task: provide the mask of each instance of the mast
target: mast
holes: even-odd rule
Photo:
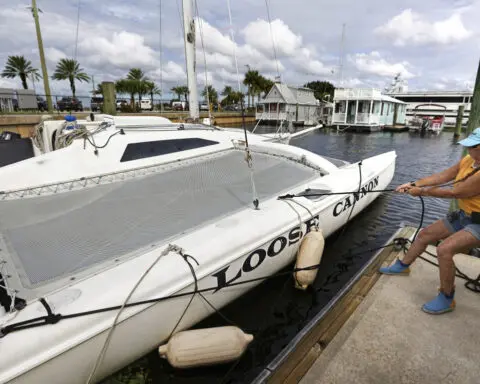
[[[344,60],[345,32],[346,25],[345,22],[342,26],[341,46],[340,56],[339,61],[339,67],[340,87],[344,86],[343,85],[343,78]]]
[[[195,67],[196,67],[195,56],[195,24],[193,16],[193,5],[192,0],[183,0],[183,15],[184,35],[184,39],[187,74],[187,80],[189,91],[189,107],[190,117],[196,121],[199,117],[199,113],[198,94],[197,89]]]

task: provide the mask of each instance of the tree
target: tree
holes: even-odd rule
[[[139,102],[141,102],[143,95],[149,92],[149,89],[147,84],[149,81],[148,77],[145,74],[142,69],[138,68],[131,68],[128,73],[126,79],[131,81],[132,87],[134,84],[134,88],[136,88],[136,92],[139,97]]]
[[[249,108],[251,104],[250,103],[251,97],[253,94],[253,89],[257,90],[258,86],[260,82],[260,75],[258,71],[256,70],[249,69],[246,73],[243,82],[243,84],[247,86],[248,90],[247,92],[248,98],[248,108]]]
[[[206,101],[207,97],[207,89],[208,89],[208,100],[210,104],[217,105],[218,103],[218,92],[214,89],[212,85],[208,85],[207,87],[206,86],[202,92],[202,95],[205,99]]]
[[[311,89],[315,92],[314,93],[315,98],[321,101],[325,99],[328,94],[330,96],[330,100],[333,100],[334,92],[335,88],[334,85],[327,81],[314,81],[308,83],[303,86]]]
[[[264,94],[264,97],[266,97],[269,92],[274,85],[274,81],[271,80],[267,78],[262,77],[261,89]]]
[[[147,94],[148,92],[150,95],[151,99],[152,109],[154,106],[154,99],[153,101],[154,95],[161,95],[161,90],[157,87],[155,83],[151,81],[147,81],[145,85],[146,85]]]
[[[2,78],[11,78],[20,77],[22,83],[23,89],[28,89],[27,77],[31,76],[34,79],[38,81],[40,77],[38,69],[32,67],[31,61],[27,60],[24,56],[9,56],[6,63],[5,68],[1,74]]]
[[[181,99],[181,97],[182,93],[179,86],[175,87],[173,87],[171,88],[171,92],[175,93],[180,101]]]
[[[86,82],[90,81],[90,77],[86,74],[77,61],[73,59],[67,59],[65,58],[60,60],[57,64],[55,71],[52,77],[55,80],[69,80],[72,93],[73,97],[75,97],[75,90],[76,92],[75,83],[75,79],[81,82],[85,81]]]
[[[130,103],[132,108],[134,108],[135,101],[134,100],[134,96],[137,91],[137,82],[134,80],[124,79],[120,79],[122,80],[118,80],[115,84],[117,94],[129,94],[130,96]]]

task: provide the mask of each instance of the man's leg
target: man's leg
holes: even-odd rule
[[[398,260],[392,265],[388,267],[384,267],[380,268],[379,272],[386,274],[400,275],[409,273],[409,265],[413,263],[417,257],[423,253],[429,244],[433,243],[446,238],[453,232],[447,226],[443,220],[439,220],[420,231],[415,240],[409,248],[402,261]]]
[[[438,247],[437,252],[439,266],[440,282],[440,291],[437,297],[423,306],[422,309],[426,312],[433,314],[439,314],[452,311],[455,307],[454,294],[455,266],[453,260],[454,255],[458,253],[467,251],[472,248],[480,246],[480,240],[466,230],[462,230],[445,239]]]

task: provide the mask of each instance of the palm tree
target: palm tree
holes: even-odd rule
[[[202,96],[206,99],[207,95],[207,88],[208,90],[208,102],[214,105],[218,104],[218,92],[214,89],[212,85],[207,85],[202,92]],[[210,104],[209,107],[210,109]]]
[[[69,80],[72,93],[73,97],[75,97],[75,79],[81,82],[85,81],[86,82],[90,81],[90,77],[86,74],[77,61],[73,59],[68,59],[64,58],[59,61],[57,65],[54,73],[52,78],[56,80]]]
[[[258,71],[250,69],[246,72],[245,77],[243,83],[245,85],[248,87],[248,109],[250,106],[251,95],[257,94],[253,91],[257,92],[259,87],[258,86],[260,82],[260,75]]]
[[[148,88],[147,83],[149,80],[147,76],[145,74],[142,69],[138,68],[131,68],[128,73],[126,79],[129,80],[136,82],[136,87],[137,89],[136,94],[137,92],[139,97],[139,101],[140,103],[142,99],[142,95],[148,93]]]
[[[176,87],[172,87],[171,90],[172,92],[176,94],[179,100],[181,100],[181,97],[182,93],[180,88],[182,87],[176,86]]]
[[[1,74],[2,78],[11,78],[20,77],[24,89],[28,89],[27,77],[31,76],[34,79],[38,81],[40,77],[38,69],[32,67],[31,61],[27,60],[24,56],[9,56],[6,63],[5,68]]]
[[[274,84],[275,83],[271,80],[262,76],[261,75],[260,91],[259,96],[259,100],[257,101],[260,101],[260,94],[263,93],[265,98],[270,91]]]
[[[146,89],[147,93],[150,93],[151,99],[152,109],[154,106],[154,99],[153,101],[154,95],[161,95],[161,90],[157,87],[155,83],[150,81],[147,81],[145,85],[146,85]]]
[[[181,94],[184,96],[185,102],[188,102],[189,90],[188,86],[184,86],[186,85],[178,87]]]
[[[120,79],[122,80],[118,80],[115,84],[116,92],[119,94],[129,94],[130,96],[130,103],[132,108],[134,108],[134,96],[138,89],[138,85],[136,81],[134,80],[124,79]]]

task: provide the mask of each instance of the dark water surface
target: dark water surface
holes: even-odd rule
[[[247,383],[254,379],[292,339],[335,295],[358,270],[367,262],[374,252],[356,253],[383,245],[403,223],[419,224],[421,204],[418,198],[391,193],[383,194],[363,212],[352,220],[347,226],[339,241],[340,230],[327,240],[320,270],[313,287],[305,292],[294,289],[291,276],[266,281],[220,311],[243,330],[256,336],[247,351],[238,362],[222,366],[181,371],[172,368],[154,352],[129,367],[118,378],[123,383],[170,383],[174,384],[221,383]],[[392,150],[397,152],[396,170],[391,187],[426,176],[451,166],[460,159],[462,149],[453,141],[453,133],[444,132],[437,136],[427,135],[423,137],[408,132],[398,133],[381,132],[368,134],[345,133],[323,130],[295,140],[292,144],[326,156],[343,159],[353,162]],[[448,211],[449,200],[426,198],[425,224],[433,222]],[[196,328],[229,325],[220,316],[214,315],[199,324]]]

